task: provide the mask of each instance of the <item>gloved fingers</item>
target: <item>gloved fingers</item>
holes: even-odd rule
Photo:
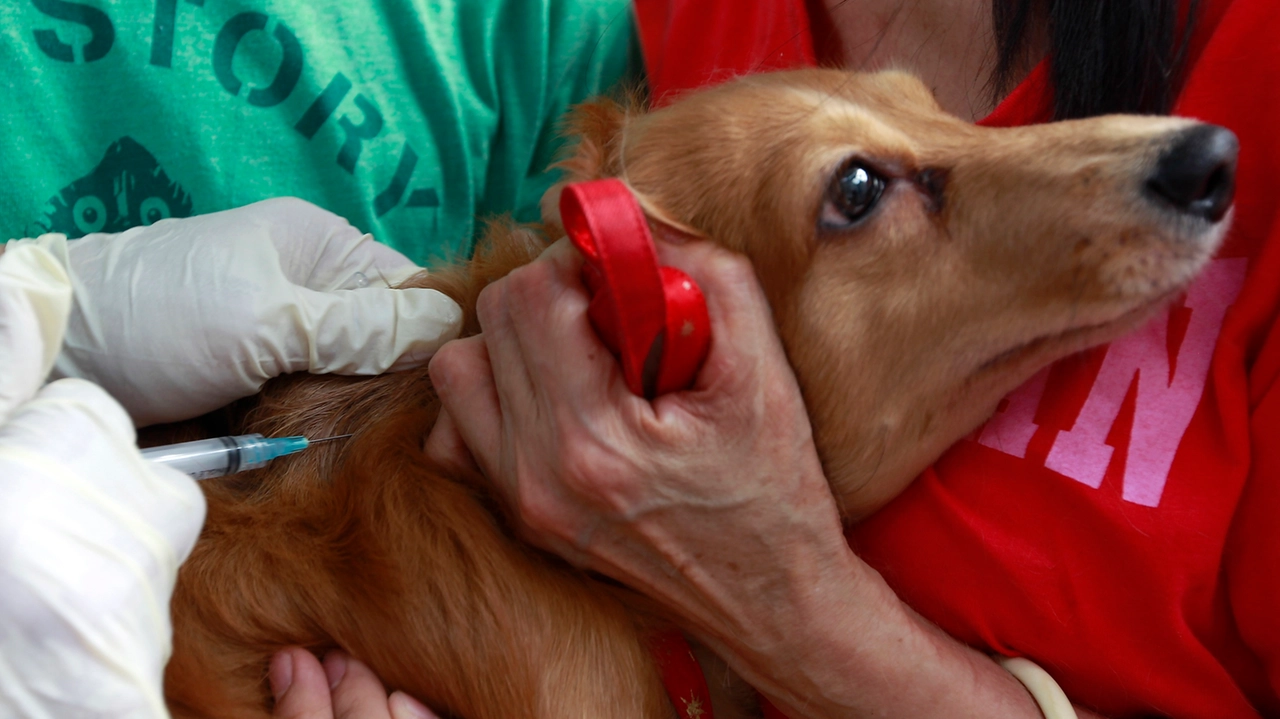
[[[398,290],[371,287],[362,289],[324,293],[298,289],[297,318],[283,317],[285,324],[279,331],[294,334],[294,339],[307,342],[306,348],[296,347],[289,358],[287,370],[350,375],[374,374],[405,369],[425,363],[441,345],[457,336],[461,328],[462,312],[454,301],[438,291],[418,288]]]
[[[294,198],[278,198],[253,204],[235,211],[245,213],[246,219],[257,218],[270,224],[268,235],[280,258],[280,265],[289,282],[314,290],[325,291],[362,288],[369,286],[394,287],[422,270],[402,254],[355,228],[346,219],[310,203]]]
[[[190,478],[144,461],[134,445],[133,427],[123,409],[95,385],[78,380],[63,380],[44,387],[0,428],[0,578],[0,672],[0,716],[11,698],[30,716],[166,716],[160,681],[172,639],[168,607],[179,564],[191,550],[204,515],[203,496]],[[22,659],[4,667],[9,657]]]
[[[368,287],[395,287],[425,270],[412,262],[397,250],[376,241],[371,234],[362,234],[348,225],[349,232],[340,232],[329,236],[311,271],[310,276],[304,279],[289,278],[296,283],[313,290],[357,289]]]
[[[405,368],[425,361],[439,344],[455,336],[462,317],[457,305],[442,295],[418,288],[394,293],[386,287],[410,276],[418,269],[400,254],[373,241],[339,217],[299,199],[277,199],[219,213],[161,222],[116,236],[90,235],[74,243],[66,261],[75,286],[74,309],[55,369],[56,375],[88,378],[106,388],[125,405],[139,425],[193,417],[258,391],[265,381],[285,372],[302,371],[366,374]]]
[[[359,271],[368,279],[370,285],[384,285],[388,287],[395,287],[425,271],[400,252],[378,241],[370,234],[366,234],[361,237],[360,242],[353,246],[349,261],[370,268]],[[377,275],[376,280],[368,275],[372,273]]]
[[[46,385],[31,401],[20,407],[0,430],[0,456],[10,488],[17,487],[17,477],[39,477],[39,482],[8,493],[6,505],[19,507],[24,521],[40,516],[43,523],[71,537],[83,537],[87,543],[117,548],[126,544],[149,557],[148,575],[171,578],[193,547],[204,519],[205,499],[193,480],[182,473],[145,461],[137,450],[134,426],[125,410],[99,387],[81,380],[65,379]],[[94,537],[120,542],[98,542]]]
[[[5,253],[0,256],[0,369],[0,422],[4,421],[17,406],[31,398],[45,380],[61,347],[71,303],[71,281],[61,264],[37,240],[8,243]],[[50,237],[49,241],[66,242],[64,238]]]

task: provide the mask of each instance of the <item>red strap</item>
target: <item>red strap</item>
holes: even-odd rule
[[[650,649],[659,667],[663,683],[680,719],[713,719],[712,703],[704,675],[683,634],[675,630],[668,630],[657,633],[650,637]]]
[[[589,312],[597,331],[607,346],[619,355],[628,387],[637,395],[645,396],[644,369],[655,341],[666,326],[662,284],[655,251],[645,218],[625,185],[616,178],[568,185],[561,196],[561,219],[572,242],[586,257],[585,280],[594,297]]]
[[[761,694],[759,697],[763,713],[764,719],[789,719],[786,715]]]
[[[684,272],[675,268],[663,266],[661,270],[665,302],[666,318],[663,349],[656,382],[656,394],[660,395],[689,388],[709,349],[710,339],[710,321],[704,297],[698,285]]]
[[[648,398],[689,387],[710,345],[710,323],[702,293],[690,277],[675,268],[659,268],[656,251],[643,213],[624,183],[614,178],[569,185],[561,195],[561,218],[569,238],[585,256],[584,280],[593,297],[589,310],[590,319],[603,342],[620,358],[626,383],[633,393]]]

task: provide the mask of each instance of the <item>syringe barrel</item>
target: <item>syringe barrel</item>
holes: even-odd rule
[[[260,434],[228,436],[145,449],[140,451],[145,459],[171,467],[198,479],[220,477],[264,465],[269,460],[260,458],[257,451],[264,441],[264,436]]]

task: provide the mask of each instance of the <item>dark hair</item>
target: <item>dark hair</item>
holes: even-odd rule
[[[1198,0],[1190,0],[1185,15],[1180,17],[1181,0],[993,0],[993,17],[997,48],[997,60],[992,82],[995,93],[1004,93],[1017,78],[1013,76],[1024,57],[1032,23],[1043,19],[1047,24],[1051,78],[1054,89],[1054,119],[1072,119],[1112,113],[1163,114],[1169,112],[1179,89],[1188,46],[1197,13]]]

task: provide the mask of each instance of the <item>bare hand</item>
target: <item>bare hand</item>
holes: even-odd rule
[[[473,460],[507,497],[527,538],[580,565],[610,575],[662,602],[747,679],[794,716],[1040,716],[1022,685],[988,659],[928,626],[902,604],[877,574],[854,556],[844,540],[838,513],[820,465],[799,388],[773,327],[769,307],[747,261],[708,243],[660,247],[665,262],[690,273],[706,294],[712,325],[711,351],[693,389],[646,401],[629,393],[616,361],[598,339],[587,318],[588,297],[580,281],[581,258],[562,240],[536,261],[486,289],[477,307],[484,335],[450,343],[440,350],[429,369],[447,415],[427,444],[434,458],[464,469]]]
[[[292,647],[276,654],[271,663],[269,677],[276,703],[273,715],[279,719],[439,719],[429,709],[402,692],[395,692],[388,697],[383,685],[367,666],[340,652],[329,652],[323,664],[307,650]]]
[[[843,538],[840,521],[818,460],[803,402],[773,326],[767,304],[747,260],[707,243],[663,247],[664,261],[689,271],[707,295],[713,328],[711,352],[694,388],[649,402],[628,392],[617,363],[593,332],[586,315],[588,298],[579,279],[582,260],[569,244],[563,242],[482,293],[478,307],[484,335],[446,345],[431,364],[432,377],[449,416],[484,472],[497,483],[517,509],[529,539],[581,565],[610,575],[664,602],[702,632],[719,641],[750,640],[755,652],[765,652],[815,607],[808,591],[812,577],[847,575],[854,560]],[[771,607],[788,607],[798,613],[780,626]],[[434,436],[432,445],[450,445]]]

